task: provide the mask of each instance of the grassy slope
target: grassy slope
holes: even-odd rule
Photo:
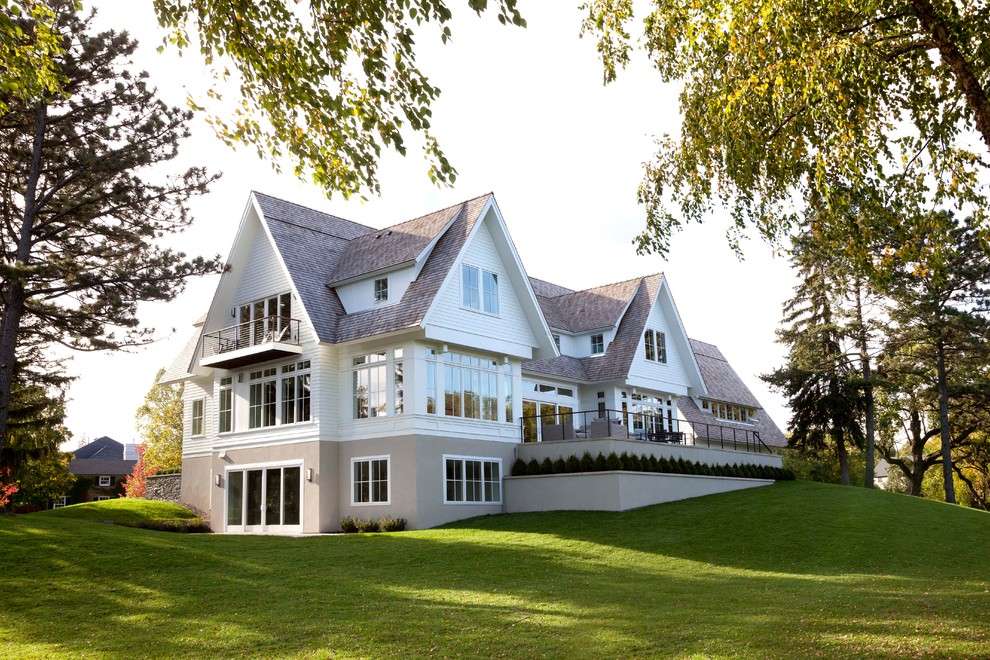
[[[47,517],[94,521],[121,521],[193,519],[197,516],[186,508],[176,504],[167,502],[138,499],[119,498],[100,502],[93,502],[74,505],[58,509],[42,512],[38,514]]]
[[[794,482],[765,488],[657,506],[621,514],[564,512],[480,518],[437,530],[387,535],[289,538],[173,535],[90,523],[43,513],[0,521],[0,566],[3,572],[0,606],[0,656],[127,655],[378,656],[382,655],[635,656],[666,655],[833,656],[990,656],[990,514],[885,493]]]

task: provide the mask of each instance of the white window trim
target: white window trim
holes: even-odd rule
[[[377,455],[375,456],[370,456],[352,457],[350,463],[350,495],[351,505],[360,507],[369,506],[384,506],[391,505],[392,485],[392,471],[390,455]],[[387,465],[387,472],[386,485],[388,497],[386,501],[380,501],[358,502],[354,501],[354,466],[356,462],[375,461],[376,460],[385,460]]]
[[[373,281],[373,303],[377,305],[387,303],[389,300],[389,285],[388,276],[375,278]],[[379,298],[379,293],[378,282],[382,281],[384,282],[384,297]]]
[[[222,511],[225,532],[233,528],[238,532],[243,533],[247,527],[256,528],[266,531],[274,531],[284,533],[297,533],[302,531],[305,523],[305,509],[306,475],[303,459],[296,460],[224,465]],[[300,467],[300,523],[296,525],[231,525],[227,523],[228,499],[229,490],[228,477],[230,472],[274,468],[283,468]],[[213,477],[211,472],[211,482]]]
[[[191,437],[204,437],[206,430],[206,404],[205,397],[201,397],[191,401],[190,414],[190,431]],[[196,408],[197,403],[201,405],[201,409],[199,417],[200,429],[199,433],[195,432]]]
[[[502,505],[504,498],[504,472],[501,458],[495,457],[461,455],[443,454],[441,462],[441,486],[443,494],[443,503],[451,505],[492,506],[498,506]],[[481,501],[447,500],[446,475],[446,463],[448,459],[467,461],[496,462],[499,466],[499,499],[496,501]]]
[[[106,476],[100,475],[98,481],[98,487],[111,487],[111,476]]]
[[[461,279],[460,296],[460,301],[461,309],[494,318],[501,318],[500,314],[502,305],[501,301],[500,288],[498,281],[500,277],[498,272],[493,270],[488,270],[481,267],[468,263],[462,263],[460,266]],[[463,277],[464,268],[470,268],[476,270],[478,274],[478,308],[471,307],[464,304],[464,289],[465,283]],[[485,272],[494,275],[496,279],[496,303],[499,311],[494,313],[485,311],[484,290],[484,276]]]
[[[589,336],[589,341],[591,348],[590,356],[594,357],[606,354],[606,350],[607,346],[606,337],[604,332],[600,333],[594,333]],[[593,338],[597,336],[602,336],[602,343],[601,341],[602,348],[601,352],[594,352],[595,343]]]

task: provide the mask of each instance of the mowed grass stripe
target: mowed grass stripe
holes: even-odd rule
[[[549,656],[878,657],[931,656],[980,657],[990,653],[990,515],[899,495],[791,481],[770,487],[650,507],[625,513],[561,512],[484,517],[428,531],[354,536],[287,538],[171,534],[86,522],[173,515],[141,507],[160,504],[122,501],[0,520],[0,565],[4,574],[0,614],[0,657],[160,656],[353,657],[404,656]]]

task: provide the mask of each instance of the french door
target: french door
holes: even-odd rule
[[[301,532],[301,504],[302,496],[301,465],[280,465],[276,466],[251,466],[231,468],[226,471],[226,530],[234,532],[265,532],[296,533]]]

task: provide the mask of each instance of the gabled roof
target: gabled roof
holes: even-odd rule
[[[337,264],[346,251],[350,241],[375,233],[375,229],[266,195],[254,191],[254,196],[282,260],[320,339],[329,342],[336,341],[337,319],[345,312],[335,292],[326,287]]]
[[[575,333],[615,327],[619,321],[622,314],[643,278],[637,278],[580,291],[573,291],[543,281],[529,278],[548,323],[551,328]]]
[[[122,460],[124,456],[124,448],[123,444],[107,436],[103,436],[87,444],[72,452],[77,460],[78,459]]]
[[[422,322],[441,287],[492,195],[486,194],[429,215],[441,215],[429,221],[438,227],[444,216],[449,219],[443,226],[449,225],[437,242],[418,277],[411,283],[400,301],[393,305],[374,308],[342,316],[339,320],[336,341],[343,342],[397,331],[417,326]]]
[[[356,278],[378,272],[386,271],[402,264],[415,261],[443,230],[458,217],[461,208],[467,201],[381,230],[373,231],[349,241],[329,280],[331,286]]]

